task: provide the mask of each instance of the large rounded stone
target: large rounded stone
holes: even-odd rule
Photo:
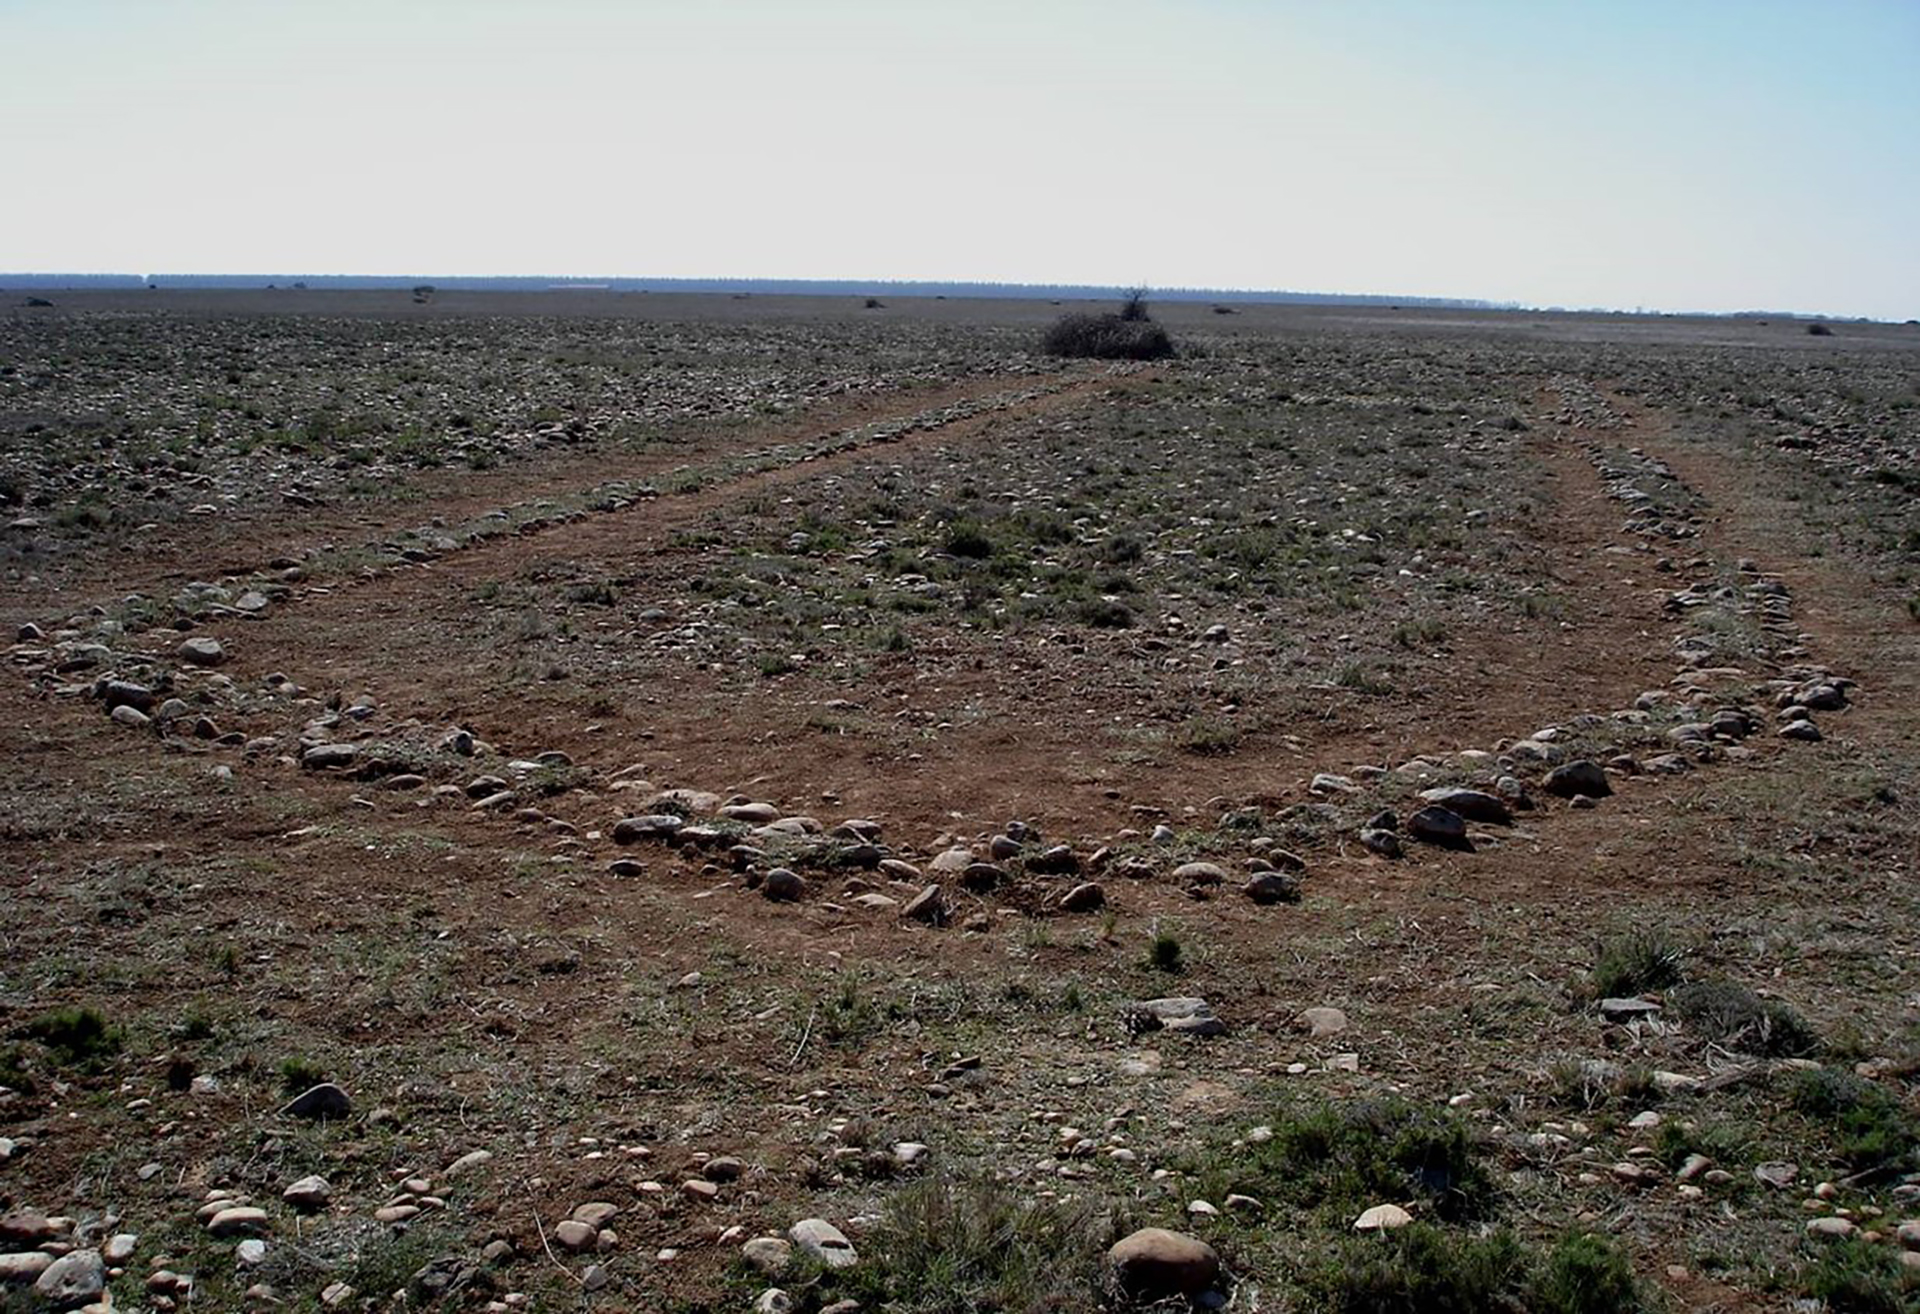
[[[1215,1287],[1220,1279],[1220,1259],[1212,1247],[1194,1237],[1158,1228],[1142,1228],[1112,1245],[1106,1258],[1122,1291],[1136,1300],[1158,1300],[1176,1296],[1194,1297]]]

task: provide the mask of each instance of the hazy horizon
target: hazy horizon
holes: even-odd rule
[[[0,134],[20,202],[0,214],[0,265],[25,273],[198,273],[473,277],[757,279],[1242,289],[1648,311],[1783,312],[1901,320],[1920,315],[1920,262],[1909,233],[1920,195],[1911,142],[1920,139],[1920,7],[1892,2],[1623,4],[1591,9],[1480,0],[1441,8],[1391,0],[1332,6],[1227,0],[899,6],[848,0],[801,5],[481,1],[264,7],[227,0],[78,0],[42,5],[0,2],[0,40],[24,55],[0,89]]]

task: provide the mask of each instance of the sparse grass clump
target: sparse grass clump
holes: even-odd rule
[[[297,1095],[327,1081],[327,1074],[323,1068],[302,1056],[294,1055],[282,1061],[278,1069],[282,1090],[288,1095]]]
[[[908,1185],[888,1197],[881,1221],[862,1241],[863,1264],[822,1280],[832,1284],[832,1297],[858,1299],[863,1307],[905,1314],[972,1314],[976,1311],[1091,1311],[1102,1306],[1101,1261],[1110,1227],[1088,1198],[1070,1202],[1042,1201],[988,1177],[939,1176]]]
[[[1779,1001],[1763,999],[1749,988],[1736,982],[1719,980],[1694,983],[1675,989],[1667,999],[1674,1012],[1697,1033],[1709,1041],[1753,1054],[1771,1057],[1803,1057],[1820,1049],[1819,1036],[1793,1008]]]
[[[1851,1237],[1821,1246],[1819,1254],[1799,1270],[1799,1288],[1834,1314],[1905,1314],[1920,1304],[1920,1270],[1905,1267],[1895,1249]]]
[[[1685,948],[1661,930],[1645,929],[1626,932],[1603,942],[1587,980],[1587,990],[1595,999],[1630,997],[1678,985],[1684,978]]]
[[[27,1024],[26,1035],[45,1046],[54,1060],[61,1066],[83,1070],[94,1070],[104,1065],[122,1046],[125,1037],[120,1029],[112,1026],[98,1010],[86,1007],[69,1007],[44,1014]]]
[[[1147,959],[1149,966],[1156,970],[1169,974],[1179,974],[1185,967],[1183,944],[1177,936],[1170,931],[1156,930],[1148,945]]]

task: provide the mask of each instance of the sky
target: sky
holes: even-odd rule
[[[454,274],[904,279],[1308,290],[1656,310],[1788,310],[1897,319],[1920,317],[1920,0],[538,0],[1,0],[0,270],[18,272]]]

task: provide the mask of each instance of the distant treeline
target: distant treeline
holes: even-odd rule
[[[1127,289],[1107,286],[865,280],[612,278],[418,276],[167,274],[146,275],[96,274],[0,273],[0,288],[16,290],[136,289],[149,285],[175,289],[390,290],[410,292],[426,286],[438,291],[548,291],[572,289],[635,292],[867,297],[872,296],[1100,300],[1122,297]],[[1379,306],[1469,309],[1512,309],[1513,305],[1478,300],[1239,289],[1151,288],[1152,299],[1175,302]]]

